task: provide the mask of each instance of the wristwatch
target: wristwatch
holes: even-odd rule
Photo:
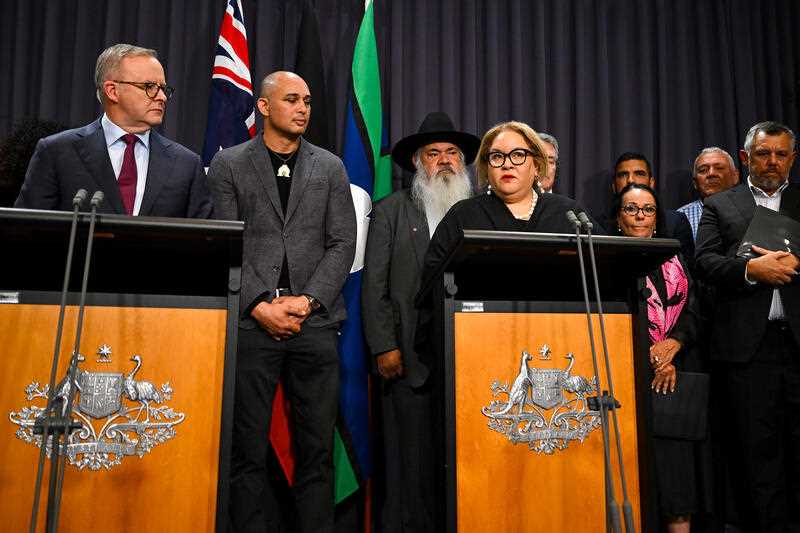
[[[314,297],[307,294],[303,294],[303,295],[308,301],[311,311],[314,311],[318,309],[321,305],[318,299]]]

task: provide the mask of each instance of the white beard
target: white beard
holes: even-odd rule
[[[431,237],[436,227],[451,207],[456,203],[472,196],[472,186],[468,172],[464,168],[459,172],[454,173],[438,171],[433,177],[429,178],[424,168],[420,164],[415,174],[411,192],[412,197],[418,207],[425,212]]]

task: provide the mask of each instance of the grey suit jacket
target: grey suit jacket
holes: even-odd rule
[[[368,234],[362,283],[362,318],[366,341],[371,353],[375,355],[394,349],[401,349],[405,374],[401,381],[415,388],[425,383],[429,373],[428,368],[421,362],[414,348],[414,339],[418,313],[414,305],[414,298],[419,289],[421,272],[425,255],[429,242],[429,229],[424,212],[420,211],[411,198],[409,191],[403,189],[384,199],[375,206]]]
[[[100,119],[86,126],[58,133],[40,140],[31,159],[22,188],[14,206],[20,208],[72,211],[72,198],[79,189],[86,189],[90,196],[97,190],[103,190],[105,199],[98,211],[104,213],[126,214],[110,159]],[[189,218],[210,218],[212,211],[212,204],[202,163],[198,155],[151,130],[149,145],[149,159],[145,191],[138,216],[155,216]]]
[[[325,150],[302,139],[292,178],[292,184],[285,217],[282,209],[274,171],[263,138],[259,135],[253,139],[237,146],[220,151],[211,162],[208,178],[215,206],[215,218],[245,221],[242,281],[240,300],[241,327],[252,329],[258,326],[250,316],[251,309],[260,302],[271,299],[278,282],[284,253],[287,257],[292,293],[314,295],[323,307],[306,320],[305,325],[319,327],[345,320],[346,313],[341,291],[352,266],[355,252],[356,230],[355,213],[348,179],[342,160]]]

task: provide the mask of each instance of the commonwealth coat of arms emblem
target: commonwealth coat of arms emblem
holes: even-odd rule
[[[52,400],[65,412],[71,388],[75,387],[77,400],[73,403],[71,415],[82,427],[70,433],[65,450],[69,463],[80,469],[87,468],[91,470],[109,469],[120,464],[125,456],[136,455],[141,458],[156,446],[169,440],[176,435],[174,426],[184,421],[185,415],[172,409],[165,402],[172,399],[173,389],[168,381],[157,387],[149,381],[137,378],[142,365],[142,357],[134,354],[130,359],[135,365],[127,374],[120,372],[91,372],[79,369],[71,383],[68,374],[56,385]],[[43,416],[50,391],[49,385],[33,381],[23,389],[27,400],[35,402],[9,414],[10,421],[17,426],[16,436],[25,442],[39,447],[43,445],[42,435],[34,433],[35,420]],[[110,363],[111,348],[104,344],[98,352],[98,362]],[[45,444],[48,458],[53,451],[52,437]],[[78,355],[78,360],[85,360],[84,356]]]
[[[494,399],[482,409],[482,413],[489,418],[488,428],[504,435],[514,444],[526,442],[531,450],[539,453],[552,454],[557,450],[567,449],[570,440],[583,441],[591,431],[599,427],[601,422],[600,413],[589,409],[586,397],[597,392],[596,376],[589,379],[579,375],[573,375],[572,370],[575,360],[574,354],[569,353],[564,357],[569,361],[565,369],[532,367],[528,364],[533,358],[529,352],[522,350],[519,371],[510,388],[507,382],[494,381],[491,386]],[[539,351],[541,360],[550,360],[550,348],[545,345]]]

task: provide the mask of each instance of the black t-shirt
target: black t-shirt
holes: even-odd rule
[[[274,152],[268,148],[268,150],[275,175],[276,182],[279,193],[283,214],[286,214],[289,196],[291,190],[292,176],[297,158],[297,150],[291,154],[283,154]],[[277,288],[291,288],[290,281],[288,262],[286,254],[284,253],[282,266]],[[285,165],[289,168],[289,176],[282,176],[278,175],[280,168]]]

